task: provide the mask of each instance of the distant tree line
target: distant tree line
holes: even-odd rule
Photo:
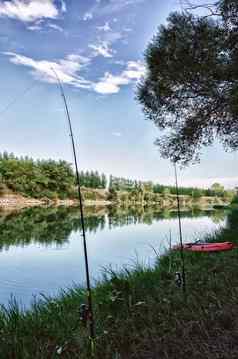
[[[53,160],[34,160],[28,157],[17,157],[11,153],[3,152],[0,156],[0,196],[10,191],[16,192],[24,195],[36,198],[63,199],[77,197],[76,183],[75,174],[71,164],[62,160],[57,161]],[[150,181],[141,181],[133,180],[121,177],[116,177],[111,175],[109,179],[109,199],[116,199],[116,192],[122,192],[122,196],[138,201],[155,201],[155,195],[161,195],[166,196],[176,194],[176,187],[159,184],[155,184]],[[223,186],[218,183],[214,183],[210,189],[205,189],[190,187],[179,187],[179,193],[182,195],[189,195],[194,198],[198,198],[202,196],[209,196],[234,197],[233,191],[225,191]],[[105,174],[99,174],[98,171],[80,171],[80,185],[89,189],[107,189],[107,179]],[[96,199],[95,193],[92,193],[93,197],[91,198],[89,192],[86,199]]]
[[[157,194],[170,195],[168,194],[175,195],[176,193],[176,186],[168,186],[160,184],[155,184],[150,181],[141,181],[126,179],[128,178],[110,176],[109,183],[109,189],[113,194],[113,191],[117,191],[136,192],[149,192]],[[211,197],[218,196],[223,197],[232,196],[232,191],[225,191],[224,187],[218,183],[214,183],[211,187],[206,189],[202,188],[192,187],[179,187],[179,195],[188,195],[197,198],[204,196]]]
[[[46,197],[52,199],[58,199],[74,198],[77,196],[75,174],[70,163],[62,160],[57,161],[51,160],[34,160],[28,157],[17,157],[11,153],[3,152],[5,153],[0,154],[0,196],[10,190],[25,195],[36,198],[41,198]],[[104,174],[100,175],[97,171],[85,172],[80,172],[80,177],[81,185],[90,188],[106,188],[106,177]]]

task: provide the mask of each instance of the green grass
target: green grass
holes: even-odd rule
[[[158,259],[154,268],[147,268],[137,265],[131,270],[123,269],[119,274],[110,270],[106,271],[102,280],[93,290],[94,308],[96,323],[96,358],[109,359],[135,358],[140,359],[155,359],[159,358],[172,359],[210,359],[238,359],[238,249],[228,252],[212,254],[206,253],[185,253],[187,286],[187,294],[185,298],[181,289],[176,286],[174,279],[175,273],[181,267],[179,252],[170,252]],[[86,296],[84,289],[75,288],[62,293],[57,299],[43,297],[41,302],[35,303],[31,311],[23,312],[13,300],[9,309],[2,308],[0,312],[0,359],[90,358],[88,340],[88,332],[80,321],[79,309]],[[238,244],[238,210],[233,210],[228,217],[227,228],[207,237],[211,241],[231,241]]]

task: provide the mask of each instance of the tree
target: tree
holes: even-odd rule
[[[164,197],[168,197],[170,194],[170,189],[166,187],[167,188],[164,188],[162,192],[164,196]]]
[[[229,201],[231,202],[233,198],[234,198],[236,194],[234,190],[225,190],[223,194],[223,197]]]
[[[202,191],[200,189],[196,188],[195,188],[192,193],[192,196],[194,199],[199,198],[202,196]]]
[[[168,158],[175,162],[179,161],[184,164],[194,160],[198,160],[202,146],[208,146],[217,138],[222,142],[226,150],[234,150],[238,148],[238,49],[237,45],[238,39],[238,0],[222,0],[215,4],[215,12],[220,16],[197,16],[188,12],[174,13],[169,16],[167,25],[161,27],[147,48],[145,57],[147,68],[145,78],[138,86],[138,100],[142,105],[146,118],[153,121],[160,130],[165,130],[165,135],[157,139],[156,143],[160,148],[161,153],[164,158]]]
[[[116,190],[112,187],[110,188],[109,189],[108,200],[111,201],[117,201],[117,197],[118,198]]]
[[[153,190],[153,183],[150,181],[145,182],[143,183],[144,187],[144,190],[150,192],[154,191]]]
[[[214,183],[213,185],[212,183],[211,190],[217,195],[222,195],[224,192],[224,186],[222,186],[222,185],[218,183]]]
[[[103,173],[101,176],[101,186],[104,190],[106,188],[107,184],[107,178],[105,174]]]

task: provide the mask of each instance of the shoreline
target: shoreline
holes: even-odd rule
[[[55,207],[62,206],[77,206],[79,202],[77,199],[52,200],[47,198],[38,199],[25,197],[21,195],[17,194],[11,194],[0,197],[0,210],[18,210],[26,208],[41,206],[57,206]],[[163,209],[170,209],[177,208],[177,203],[176,196],[170,194],[167,198],[161,197],[160,201],[151,201],[145,202],[132,201],[128,202],[116,201],[112,201],[105,199],[101,199],[91,200],[87,199],[83,201],[84,208],[97,207],[102,207],[115,206],[119,207],[148,206],[155,207]],[[197,207],[203,209],[218,207],[227,207],[231,204],[223,198],[219,197],[202,197],[194,200],[191,196],[179,195],[181,208],[188,208],[186,209]]]
[[[20,195],[10,195],[8,196],[0,197],[0,208],[4,210],[5,209],[20,209],[41,206],[76,206],[80,203],[79,202],[78,200],[70,199],[60,200],[54,201],[47,198],[48,199],[42,198],[44,199],[37,199],[24,197]],[[103,200],[85,200],[84,202],[84,206],[87,207],[97,206],[100,207],[105,206],[105,207],[113,204],[112,202]]]

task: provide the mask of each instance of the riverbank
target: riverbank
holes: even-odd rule
[[[144,200],[140,201],[136,198],[133,200],[125,200],[125,192],[117,192],[116,197],[112,198],[110,194],[107,190],[87,189],[83,188],[82,191],[84,207],[93,207],[122,206],[126,207],[135,206],[155,206],[162,209],[167,208],[177,208],[177,199],[175,195],[150,194],[147,201]],[[37,206],[78,206],[78,199],[58,199],[60,198],[51,199],[46,197],[42,198],[37,198],[25,197],[21,194],[8,192],[10,193],[0,196],[0,209],[5,210],[9,210],[20,209]],[[187,195],[180,195],[180,204],[182,208],[190,208],[197,207],[202,209],[216,207],[226,207],[230,204],[230,200],[226,198],[217,196],[211,197],[202,196],[197,198]]]
[[[181,270],[179,253],[171,252],[157,259],[154,268],[143,268],[138,265],[132,270],[125,270],[120,273],[115,273],[109,270],[101,282],[97,284],[93,292],[97,339],[96,340],[96,358],[167,358],[171,359],[188,358],[237,358],[238,354],[237,336],[238,320],[237,314],[238,282],[237,274],[238,268],[238,250],[229,252],[213,254],[185,253],[187,280],[187,294],[186,299],[174,281],[175,272]],[[76,288],[61,294],[58,298],[46,299],[34,304],[32,310],[23,313],[14,302],[9,309],[2,309],[0,313],[0,322],[1,332],[0,341],[1,349],[0,358],[89,358],[87,331],[80,322],[79,307],[86,299],[84,289]],[[232,241],[238,244],[237,234],[238,226],[238,211],[235,210],[228,215],[227,228],[207,238],[212,241]]]
[[[58,199],[53,200],[48,198],[37,199],[35,198],[25,197],[19,194],[11,193],[0,197],[0,208],[4,210],[19,209],[34,207],[45,206],[77,206],[79,202],[75,199],[66,199],[62,200]],[[92,200],[88,199],[84,200],[84,207],[90,207],[95,206],[99,207],[112,205],[112,202],[107,200],[103,197],[96,200]]]

